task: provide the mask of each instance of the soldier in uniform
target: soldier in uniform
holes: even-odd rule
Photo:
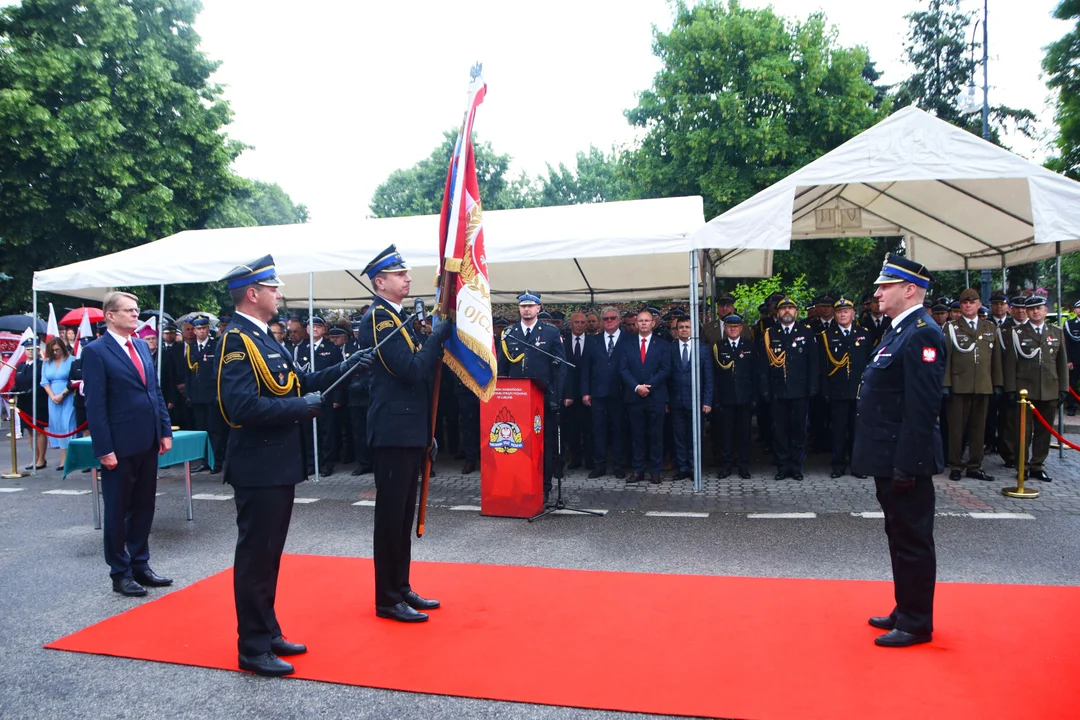
[[[349,361],[314,374],[300,371],[269,332],[267,322],[275,316],[281,295],[273,259],[269,255],[231,270],[225,278],[237,311],[221,341],[218,371],[221,382],[219,413],[233,427],[224,456],[224,481],[234,486],[238,534],[234,564],[234,593],[239,632],[239,668],[272,677],[293,673],[293,666],[279,657],[306,653],[306,646],[285,640],[274,609],[281,555],[287,536],[295,494],[295,485],[305,480],[304,455],[311,450],[302,441],[300,427],[318,412],[323,402],[320,393],[352,365],[371,365],[371,353],[354,355]]]
[[[194,339],[186,348],[185,356],[186,374],[185,386],[187,403],[192,413],[195,429],[207,432],[214,457],[214,468],[209,468],[205,463],[193,471],[198,472],[210,469],[212,475],[221,471],[227,437],[225,424],[218,409],[217,343],[209,339],[209,318],[205,315],[193,317]]]
[[[1025,306],[1028,322],[1009,331],[1011,339],[1004,357],[1004,380],[1008,403],[1015,405],[1019,390],[1027,389],[1028,399],[1048,422],[1053,422],[1056,417],[1059,402],[1063,401],[1068,391],[1068,367],[1063,332],[1059,327],[1046,323],[1046,299],[1040,296],[1033,296],[1026,299]],[[1026,427],[1025,447],[1017,452],[1030,450],[1026,466],[1028,477],[1050,482],[1052,478],[1045,472],[1044,463],[1049,451],[1050,432],[1033,417]]]
[[[878,501],[882,507],[894,578],[895,609],[887,615],[869,618],[870,625],[889,632],[874,639],[878,646],[903,647],[931,641],[933,629],[933,601],[936,578],[936,556],[933,535],[935,498],[932,476],[942,471],[944,466],[937,416],[946,360],[943,333],[921,304],[933,276],[924,266],[906,258],[888,253],[877,281],[876,297],[882,309],[894,319],[891,328],[882,337],[864,373],[857,406],[855,442],[851,466],[854,473],[874,476]]]
[[[713,348],[715,398],[713,402],[713,417],[718,418],[714,425],[719,435],[719,463],[718,478],[722,479],[730,476],[735,461],[733,443],[738,447],[737,465],[740,478],[750,479],[749,452],[753,403],[758,395],[757,388],[759,380],[757,349],[752,341],[743,337],[743,320],[739,315],[731,314],[724,319],[725,339],[717,343]]]
[[[840,478],[847,470],[854,439],[856,405],[860,381],[873,349],[873,341],[868,330],[853,323],[855,310],[853,301],[841,296],[834,304],[835,322],[820,334],[820,355],[822,396],[828,407],[831,432],[832,478]]]
[[[310,371],[315,372],[340,364],[344,359],[340,349],[326,337],[327,326],[323,318],[316,315],[310,319],[309,326],[310,339],[298,348],[298,355],[301,359],[301,363],[307,363]],[[343,402],[345,389],[336,390],[333,397],[324,398],[324,405],[316,419],[318,439],[318,453],[321,474],[332,475],[335,469],[336,451],[336,424],[333,404]],[[308,423],[306,433],[307,440],[312,440],[312,426]],[[314,472],[314,458],[312,453],[312,461],[311,471]]]
[[[1003,383],[1001,345],[996,327],[988,320],[979,318],[977,314],[980,299],[977,290],[966,288],[959,297],[962,315],[960,320],[948,323],[945,329],[947,356],[944,380],[944,394],[947,399],[950,480],[960,481],[964,465],[962,456],[965,436],[970,447],[966,470],[967,477],[987,481],[994,479],[982,470],[984,451],[984,436],[990,396],[1001,393]]]
[[[869,312],[863,325],[870,333],[875,345],[879,343],[882,336],[888,331],[891,326],[892,321],[882,310],[880,302],[876,295],[870,298],[870,305]]]
[[[1080,385],[1080,299],[1074,303],[1073,308],[1074,317],[1064,324],[1064,333],[1069,372],[1069,387],[1075,391]],[[1075,416],[1077,405],[1076,399],[1071,392],[1066,396],[1066,415]]]
[[[777,468],[775,479],[781,480],[787,477],[802,481],[802,467],[805,451],[808,399],[817,393],[819,386],[819,363],[815,337],[805,324],[796,322],[797,305],[789,297],[783,297],[777,305],[779,324],[765,331],[763,342],[764,357],[759,363],[763,392],[770,403],[770,411],[773,422],[773,439],[774,456]]]
[[[934,320],[938,325],[944,329],[945,324],[948,322],[949,312],[948,306],[942,303],[938,302],[931,305],[931,313]]]
[[[348,404],[348,388],[343,388],[338,397],[333,399],[334,420],[335,430],[333,437],[333,447],[331,457],[346,464],[352,464],[355,459],[355,444]],[[338,347],[344,360],[360,350],[359,344],[356,339],[352,336],[351,327],[343,327],[342,323],[349,325],[348,321],[343,321],[330,328],[327,332],[327,336],[334,345]]]
[[[439,601],[422,598],[412,590],[410,579],[412,523],[416,510],[418,484],[426,450],[433,436],[431,405],[435,368],[442,358],[443,345],[452,332],[452,322],[439,322],[423,343],[412,327],[402,306],[412,288],[408,265],[392,244],[363,269],[373,283],[376,297],[362,321],[361,343],[366,347],[373,347],[387,338],[392,338],[379,349],[371,370],[370,400],[367,422],[367,438],[371,451],[377,493],[374,524],[375,603],[377,616],[404,622],[424,622],[429,616],[420,610],[439,608]]]
[[[558,458],[558,405],[564,394],[563,390],[566,367],[561,360],[565,360],[565,351],[561,336],[556,328],[541,321],[538,317],[542,314],[539,294],[526,290],[518,298],[520,322],[507,327],[499,340],[498,369],[499,376],[515,378],[532,378],[542,382],[545,396],[544,439],[544,491],[546,500],[552,486],[552,479]]]

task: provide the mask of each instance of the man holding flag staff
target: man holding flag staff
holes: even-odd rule
[[[377,491],[374,522],[375,603],[377,616],[404,622],[424,622],[429,616],[420,610],[439,608],[439,601],[422,598],[411,589],[410,580],[412,522],[417,506],[417,493],[425,452],[432,439],[432,393],[435,370],[442,357],[444,342],[450,337],[453,327],[450,321],[439,322],[423,343],[417,335],[403,306],[412,286],[408,265],[392,244],[362,270],[372,281],[376,295],[370,308],[361,321],[360,342],[367,348],[378,347],[376,361],[372,364],[367,433]]]
[[[274,609],[281,555],[288,533],[296,485],[306,479],[305,458],[312,448],[304,443],[300,426],[319,413],[323,404],[321,392],[353,366],[369,367],[373,352],[358,352],[344,362],[317,372],[305,372],[296,366],[283,347],[270,333],[267,323],[276,316],[281,295],[273,259],[270,255],[237,267],[225,277],[236,311],[220,342],[217,377],[220,411],[231,428],[223,467],[224,481],[234,486],[238,533],[234,564],[234,592],[238,626],[239,668],[270,677],[292,674],[294,667],[278,657],[306,653],[306,646],[285,640]]]

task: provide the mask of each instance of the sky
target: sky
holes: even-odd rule
[[[213,80],[223,84],[235,116],[228,134],[252,146],[236,161],[236,170],[244,176],[280,184],[294,200],[307,205],[313,221],[344,225],[367,214],[371,195],[393,170],[410,166],[429,155],[446,130],[460,125],[472,63],[482,61],[488,92],[474,124],[477,135],[514,159],[512,173],[541,174],[548,164],[573,163],[576,153],[594,145],[605,150],[634,141],[637,131],[626,122],[624,111],[636,105],[638,93],[649,88],[660,63],[652,54],[652,26],[668,29],[672,13],[667,0],[549,0],[543,3],[473,0],[464,4],[425,0],[403,3],[258,0],[205,0],[196,27],[208,56],[222,63]],[[1040,65],[1046,45],[1069,31],[1068,24],[1050,18],[1057,0],[989,0],[990,103],[1031,108],[1040,118],[1039,131],[1051,134],[1053,113]],[[884,75],[881,82],[895,83],[908,75],[902,59],[907,13],[924,5],[913,0],[869,4],[864,0],[742,0],[745,7],[773,6],[780,15],[803,18],[814,9],[823,10],[843,46],[864,45]],[[1041,162],[1048,153],[1049,136],[1038,143],[1011,137],[1005,139],[1020,154]],[[982,0],[962,0],[961,9],[982,11]]]

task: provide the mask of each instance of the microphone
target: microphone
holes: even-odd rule
[[[425,319],[425,306],[424,301],[421,297],[414,298],[414,314],[422,325]]]

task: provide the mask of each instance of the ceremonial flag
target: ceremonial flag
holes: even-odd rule
[[[497,367],[494,344],[490,289],[483,233],[481,204],[471,134],[476,111],[486,95],[486,86],[478,66],[473,69],[465,114],[450,163],[444,193],[440,226],[440,254],[444,259],[444,273],[449,273],[441,284],[436,304],[441,308],[453,308],[454,333],[445,345],[444,361],[466,386],[483,401],[489,400],[495,390]]]
[[[55,337],[59,336],[59,330],[56,315],[52,303],[49,303],[49,315],[46,336],[46,341],[50,340]]]
[[[80,358],[83,347],[89,339],[93,338],[93,334],[90,322],[88,309],[84,308],[82,318],[77,331],[77,335],[72,353],[75,358]]]
[[[158,334],[157,329],[157,316],[152,316],[145,321],[139,323],[134,333],[135,336],[139,338],[144,339],[149,336]]]
[[[21,336],[19,342],[9,358],[0,365],[0,392],[9,392],[14,385],[17,366],[26,360],[26,349],[22,344],[27,340],[32,340],[34,336],[32,327],[28,327]]]

